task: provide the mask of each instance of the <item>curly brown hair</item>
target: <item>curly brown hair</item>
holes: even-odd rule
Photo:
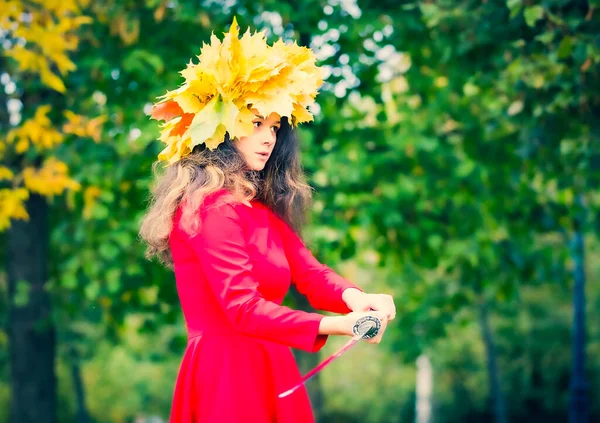
[[[256,199],[268,206],[298,233],[305,222],[305,215],[312,199],[312,189],[307,183],[300,161],[297,136],[286,118],[282,118],[273,152],[262,171],[249,171],[242,155],[227,134],[224,141],[214,150],[207,149],[203,144],[195,147],[191,154],[168,166],[156,161],[152,167],[156,179],[151,188],[150,205],[142,221],[139,235],[147,245],[146,256],[149,260],[156,257],[167,267],[172,267],[173,262],[169,247],[169,236],[172,230],[174,213],[182,202],[181,228],[191,236],[197,235],[201,223],[197,211],[207,195],[223,188],[229,190],[233,202],[246,202]]]

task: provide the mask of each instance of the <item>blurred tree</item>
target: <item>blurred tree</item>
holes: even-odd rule
[[[9,339],[12,388],[11,413],[14,422],[56,422],[55,332],[48,290],[48,200],[66,191],[79,189],[79,184],[69,177],[67,165],[55,157],[54,150],[66,139],[63,133],[51,121],[65,109],[62,95],[66,90],[62,77],[75,69],[75,65],[69,58],[69,53],[76,49],[79,39],[75,31],[90,20],[79,13],[84,2],[76,1],[55,2],[47,5],[42,1],[21,2],[1,1],[0,25],[4,50],[2,61],[4,91],[9,98],[3,97],[0,127],[0,180],[5,187],[0,188],[0,230],[7,230],[7,256],[9,324]],[[26,118],[19,124],[21,107]]]
[[[96,358],[99,339],[117,342],[125,336],[123,322],[128,314],[139,313],[141,330],[155,330],[180,321],[172,272],[142,259],[143,247],[135,239],[152,178],[151,165],[161,148],[155,141],[157,127],[144,116],[154,98],[182,81],[178,73],[212,32],[226,27],[235,12],[242,26],[266,27],[270,38],[298,39],[314,49],[329,76],[320,96],[316,123],[300,130],[306,168],[317,191],[313,221],[305,233],[318,258],[334,267],[346,261],[361,267],[381,267],[383,281],[356,280],[368,290],[388,285],[398,300],[399,318],[390,331],[392,353],[410,363],[444,336],[447,327],[478,320],[486,351],[490,400],[480,415],[494,408],[497,422],[519,414],[502,371],[505,336],[497,338],[494,315],[518,310],[523,286],[567,285],[570,270],[579,272],[578,292],[582,292],[583,247],[580,242],[572,252],[556,237],[583,239],[600,229],[598,185],[598,84],[597,3],[550,0],[539,6],[517,0],[410,2],[364,0],[356,3],[319,0],[286,3],[273,0],[225,2],[129,1],[109,0],[87,4],[81,13],[70,2],[1,2],[3,37],[11,43],[4,56],[0,108],[0,184],[0,226],[11,222],[8,266],[33,275],[9,273],[11,310],[26,311],[27,322],[42,321],[47,314],[51,294],[61,354],[72,363],[73,387],[79,391],[79,408],[85,416],[85,386],[78,387],[79,363]],[[33,378],[53,396],[52,358],[46,358]],[[583,361],[577,361],[573,391],[585,399],[582,381]],[[177,355],[186,343],[182,329],[166,342]],[[318,414],[322,414],[320,385],[309,383]],[[51,329],[44,338],[49,348],[27,351],[53,357]],[[26,261],[25,239],[40,259]],[[314,366],[318,356],[299,359],[305,369]],[[26,119],[10,121],[19,103]],[[8,345],[20,348],[12,337],[24,332],[16,325]],[[35,38],[41,24],[48,24],[48,34]]]
[[[593,20],[595,8],[584,2],[546,2],[544,6],[529,6],[518,1],[406,3],[402,7],[379,1],[361,3],[362,18],[328,29],[332,75],[328,80],[338,97],[321,100],[324,115],[340,117],[321,121],[315,131],[314,179],[324,198],[318,209],[322,225],[318,240],[344,259],[357,254],[388,267],[402,262],[402,334],[417,329],[417,342],[396,340],[395,348],[406,353],[430,343],[463,305],[479,306],[488,359],[490,394],[497,422],[507,421],[491,328],[486,320],[493,303],[518,300],[518,285],[570,280],[565,270],[569,263],[567,246],[541,242],[538,234],[568,233],[578,209],[572,201],[579,194],[587,205],[597,211],[598,153],[597,109],[598,75],[597,19]],[[342,6],[331,9],[331,19],[345,10]],[[362,44],[352,37],[358,31]],[[334,206],[323,211],[323,204]]]

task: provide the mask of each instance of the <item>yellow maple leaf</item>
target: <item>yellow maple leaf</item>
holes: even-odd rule
[[[90,17],[82,15],[82,10],[90,0],[35,0],[24,2],[3,0],[0,4],[0,26],[8,31],[10,37],[26,40],[24,44],[14,44],[5,51],[6,56],[14,58],[18,63],[21,71],[39,75],[43,84],[63,94],[66,90],[63,80],[51,70],[54,65],[63,76],[77,67],[68,57],[68,53],[75,50],[79,43],[79,38],[75,32],[80,26],[93,22]],[[20,18],[24,15],[28,16],[26,22]],[[19,25],[12,24],[19,21]]]
[[[57,75],[50,71],[47,65],[40,68],[40,75],[42,83],[53,89],[58,92],[62,93],[66,92],[66,88],[63,81]]]
[[[38,107],[33,118],[26,120],[21,126],[10,131],[7,135],[7,143],[13,143],[16,141],[15,151],[20,154],[25,152],[32,144],[41,150],[45,149],[49,149],[59,144],[64,140],[64,136],[53,127],[51,122],[47,115],[50,110],[49,104]]]
[[[182,137],[172,136],[173,128],[184,129],[187,122],[181,122],[181,115],[157,113],[153,116],[158,119],[162,116],[166,122],[161,128],[160,140],[169,144],[159,155],[159,159],[173,163],[183,156],[195,146],[205,142],[209,149],[217,148],[224,140],[226,134],[233,138],[251,135],[254,116],[250,110],[256,110],[262,117],[275,113],[282,117],[288,117],[293,125],[313,120],[313,116],[306,108],[312,104],[323,81],[323,72],[315,65],[316,59],[311,49],[294,44],[286,44],[281,39],[272,46],[267,44],[264,32],[251,34],[249,29],[240,37],[236,18],[221,41],[213,34],[210,39],[210,44],[203,44],[196,64],[190,62],[181,73],[185,81],[178,89],[165,93],[155,106],[157,110],[177,110],[177,105],[183,113],[195,115]],[[181,142],[186,138],[191,139],[191,145]]]
[[[177,150],[177,139],[182,137],[172,137],[166,136],[163,141],[168,145],[159,153],[158,158],[159,160],[170,161],[172,157],[175,157]],[[178,157],[175,161],[180,159]]]
[[[197,113],[201,111],[206,105],[192,92],[186,90],[180,93],[173,97],[174,101],[180,106],[184,113]]]
[[[217,146],[223,142],[223,139],[226,133],[226,129],[224,125],[223,124],[219,124],[216,129],[212,136],[208,138],[205,142],[207,147],[212,150],[213,150],[218,147]]]
[[[0,232],[10,227],[10,220],[13,219],[28,220],[29,216],[24,203],[29,196],[29,192],[23,188],[19,188],[15,189],[0,189]]]
[[[87,122],[86,127],[86,135],[91,137],[96,143],[99,143],[104,123],[108,120],[108,115],[102,115],[91,119]]]
[[[80,190],[80,184],[68,176],[68,168],[66,164],[53,157],[49,157],[44,163],[41,168],[37,169],[32,167],[26,167],[23,171],[23,178],[25,186],[32,192],[36,192],[42,195],[51,196],[62,194],[66,190]]]
[[[63,125],[62,129],[64,133],[71,134],[79,136],[84,136],[85,132],[84,131],[84,117],[73,112],[69,110],[62,112],[68,121]]]
[[[313,115],[304,107],[297,103],[294,103],[294,110],[293,114],[295,118],[297,123],[301,123],[313,121]]]
[[[247,107],[242,107],[236,118],[234,129],[232,132],[234,134],[238,137],[247,136],[253,133],[254,129],[254,125],[253,122],[256,117],[254,113]]]
[[[63,133],[75,135],[81,137],[91,137],[97,143],[99,142],[102,130],[102,125],[107,121],[108,117],[105,114],[91,119],[86,116],[76,114],[72,111],[66,110],[64,114],[68,121],[62,126]]]
[[[193,146],[198,145],[204,142],[209,138],[212,137],[219,124],[219,112],[217,109],[217,105],[220,101],[219,97],[214,97],[201,111],[196,114],[188,130],[184,136],[188,136],[191,140]]]
[[[172,164],[191,152],[192,149],[191,144],[191,140],[189,137],[183,138],[180,136],[174,136],[169,139],[167,143],[167,147],[159,154],[159,159],[167,161]]]
[[[4,180],[8,180],[10,181],[14,177],[14,173],[8,168],[4,166],[0,166],[0,181]]]

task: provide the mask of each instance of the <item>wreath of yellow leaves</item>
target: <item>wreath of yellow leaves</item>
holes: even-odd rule
[[[313,120],[313,116],[307,109],[314,101],[323,80],[322,70],[315,65],[316,59],[313,52],[308,48],[299,46],[295,43],[284,43],[281,38],[271,46],[267,45],[265,32],[251,34],[249,28],[240,39],[238,22],[235,18],[222,42],[212,33],[210,44],[204,43],[196,65],[190,62],[180,74],[186,79],[180,87],[163,95],[153,107],[150,115],[153,119],[166,121],[161,125],[160,140],[167,145],[157,158],[172,164],[189,154],[195,146],[203,143],[211,150],[215,149],[223,142],[226,132],[232,138],[239,138],[253,134],[253,121],[256,116],[253,109],[260,115],[266,117],[274,113],[287,118],[293,126]]]

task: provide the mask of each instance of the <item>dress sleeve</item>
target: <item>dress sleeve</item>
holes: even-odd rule
[[[306,296],[310,304],[316,309],[345,314],[351,312],[342,298],[342,294],[345,289],[352,288],[361,289],[356,285],[341,276],[327,266],[318,261],[296,233],[290,227],[283,219],[277,218],[285,253],[290,266],[293,282],[301,293]]]
[[[201,230],[197,236],[190,238],[191,245],[200,262],[200,267],[231,324],[241,332],[296,348],[311,352],[319,351],[326,342],[327,336],[317,334],[323,315],[292,309],[267,300],[258,292],[258,282],[253,276],[251,260],[247,251],[246,242],[238,213],[230,203],[203,211],[202,215]]]

